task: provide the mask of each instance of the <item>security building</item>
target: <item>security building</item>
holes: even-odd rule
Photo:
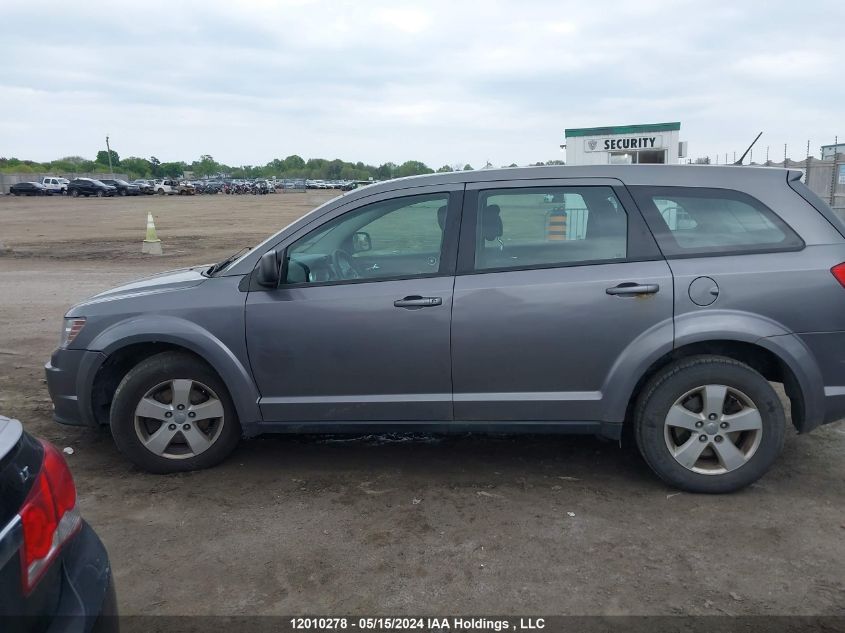
[[[625,164],[677,164],[679,159],[686,157],[686,142],[679,141],[680,122],[603,127],[565,129],[566,165]]]

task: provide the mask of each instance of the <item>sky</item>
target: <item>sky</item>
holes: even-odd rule
[[[739,153],[763,130],[753,158],[782,160],[785,143],[791,159],[804,159],[808,140],[816,157],[820,146],[845,138],[845,3],[840,0],[745,0],[439,1],[206,0],[202,2],[107,0],[75,3],[2,0],[0,50],[0,156],[46,161],[73,154],[93,159],[107,135],[119,155],[191,161],[206,153],[229,165],[259,165],[291,154],[376,164],[420,159],[435,168],[444,165],[522,164],[565,158],[559,147],[568,128],[678,121],[691,158]]]

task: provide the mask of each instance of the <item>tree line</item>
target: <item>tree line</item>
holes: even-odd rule
[[[147,158],[135,157],[121,158],[116,150],[100,150],[92,161],[80,156],[70,156],[44,163],[14,158],[0,158],[0,173],[105,173],[118,172],[127,174],[131,178],[181,177],[187,172],[192,173],[194,178],[202,178],[220,176],[235,178],[300,178],[324,180],[385,180],[399,177],[474,169],[471,165],[444,165],[435,170],[420,161],[410,160],[400,164],[387,162],[377,166],[358,162],[354,163],[337,159],[311,158],[307,160],[295,154],[282,159],[278,158],[260,166],[233,166],[218,162],[210,155],[202,155],[192,162],[163,162],[154,156]],[[563,164],[563,161],[554,160],[533,165]],[[486,167],[493,167],[488,161]]]

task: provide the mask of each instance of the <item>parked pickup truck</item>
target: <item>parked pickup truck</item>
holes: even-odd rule
[[[67,187],[69,183],[68,179],[57,177],[43,177],[41,183],[52,195],[67,195]]]

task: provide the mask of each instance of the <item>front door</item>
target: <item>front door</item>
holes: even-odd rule
[[[260,404],[265,423],[311,423],[445,421],[452,420],[450,346],[450,328],[460,193],[459,187],[443,187],[427,193],[379,200],[341,213],[295,239],[285,250],[285,278],[277,289],[250,291],[246,305],[246,334],[250,361],[261,396]]]
[[[484,421],[620,423],[624,415],[624,385],[633,385],[635,363],[670,351],[673,343],[672,274],[621,183],[603,178],[533,182],[468,184],[455,289],[452,334],[455,421]]]

